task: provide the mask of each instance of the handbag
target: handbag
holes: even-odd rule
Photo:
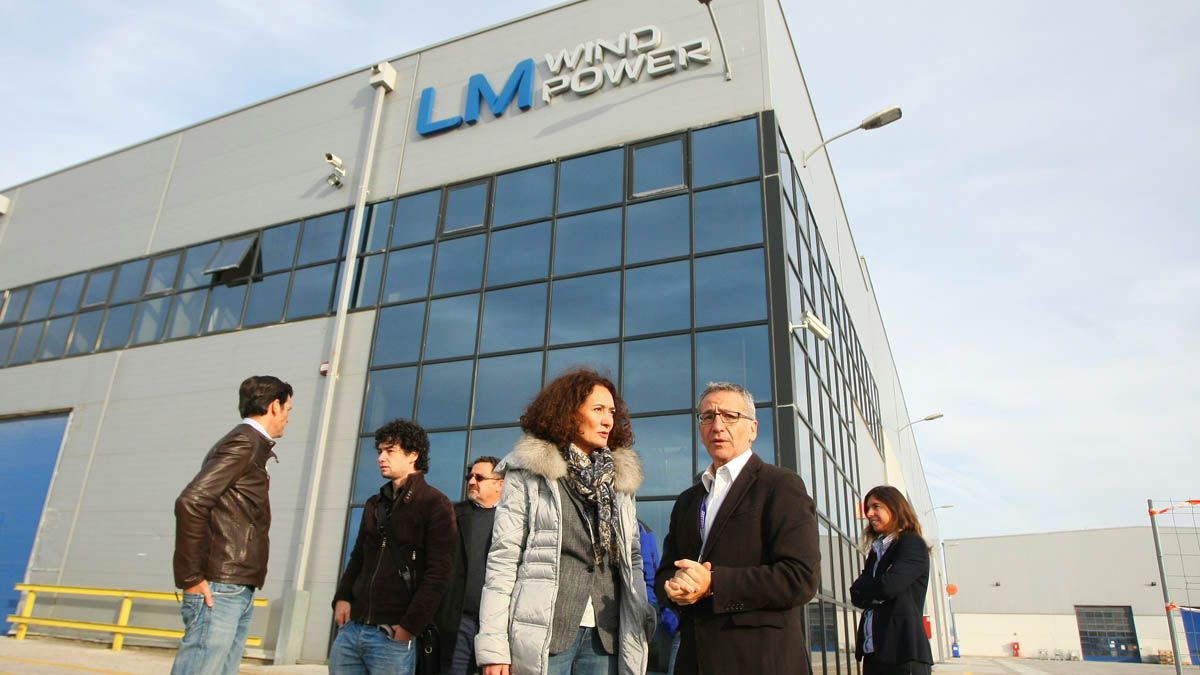
[[[415,671],[417,675],[439,675],[441,668],[441,652],[440,635],[435,625],[429,625],[416,637],[417,655]]]

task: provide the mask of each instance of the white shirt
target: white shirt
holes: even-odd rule
[[[252,427],[268,440],[273,441],[274,440],[261,424],[250,418],[245,418],[242,420],[242,424],[246,424]]]
[[[705,516],[702,526],[702,551],[721,507],[733,484],[753,453],[753,449],[748,449],[725,464],[714,472],[712,463],[701,476],[701,481],[708,494],[706,498]]]

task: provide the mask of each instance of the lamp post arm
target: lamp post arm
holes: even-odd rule
[[[855,131],[859,130],[862,126],[856,126],[828,139],[813,149],[805,153],[802,158],[802,166],[806,166],[807,160],[809,159],[823,148],[830,143]]]
[[[704,2],[705,6],[707,10],[714,28],[722,55],[722,59],[725,67],[725,77],[726,81],[732,80],[732,74],[730,62],[727,56],[722,37],[715,15],[709,2]]]

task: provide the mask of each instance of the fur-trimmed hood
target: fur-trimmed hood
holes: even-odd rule
[[[494,469],[495,473],[502,474],[511,468],[525,470],[551,481],[556,481],[567,476],[567,463],[555,444],[526,434],[515,444],[513,449]],[[634,496],[644,480],[643,473],[637,453],[632,448],[616,448],[612,452],[615,467],[614,486],[616,491]]]

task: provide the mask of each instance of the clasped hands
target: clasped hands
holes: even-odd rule
[[[711,594],[712,584],[712,578],[711,574],[712,566],[710,562],[701,563],[688,559],[674,561],[677,571],[673,577],[665,582],[664,588],[668,598],[677,605],[682,606],[690,605]]]

